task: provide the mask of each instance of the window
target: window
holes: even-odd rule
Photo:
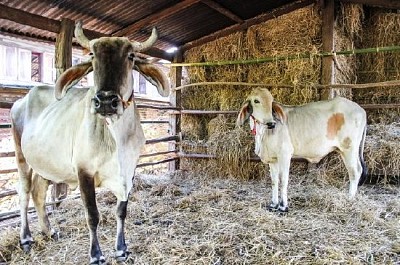
[[[17,66],[18,66],[17,48],[5,46],[4,48],[5,52],[5,58],[3,76],[6,79],[13,80],[17,80],[18,76]]]
[[[44,53],[43,56],[43,63],[42,70],[43,68],[42,81],[45,83],[49,83],[53,84],[55,81],[56,77],[56,73],[54,65],[54,55],[49,53]]]
[[[146,94],[146,80],[144,76],[143,75],[139,75],[139,93],[142,94]]]
[[[18,56],[19,54],[18,63],[18,80],[23,81],[31,81],[31,52],[28,50],[18,49]]]
[[[41,80],[41,54],[32,52],[31,59],[31,80],[35,82],[40,82]]]

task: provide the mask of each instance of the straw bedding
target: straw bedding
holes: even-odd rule
[[[347,200],[347,181],[328,185],[324,179],[313,173],[291,176],[289,188],[290,213],[284,217],[267,211],[265,206],[271,193],[269,178],[247,181],[230,178],[209,178],[178,171],[170,180],[149,185],[143,180],[136,180],[136,189],[130,199],[126,228],[126,238],[129,249],[133,252],[126,264],[391,264],[398,264],[400,260],[400,205],[398,188],[378,185],[361,187],[355,201]],[[45,240],[38,232],[37,223],[33,221],[31,226],[36,242],[30,254],[25,254],[18,246],[18,228],[9,228],[0,232],[0,262],[7,262],[11,264],[84,264],[88,262],[87,250],[89,241],[82,204],[79,199],[60,204],[60,208],[50,217],[52,224],[62,233],[59,241]],[[104,253],[110,264],[117,264],[112,260],[115,231],[114,209],[117,202],[110,193],[100,189],[97,195],[101,218],[99,229],[99,238]]]

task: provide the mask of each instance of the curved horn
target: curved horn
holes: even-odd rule
[[[147,50],[148,49],[155,43],[158,38],[158,34],[156,28],[153,28],[152,31],[151,35],[146,41],[142,42],[133,41],[132,44],[133,47],[135,51],[139,51],[138,52]]]
[[[75,26],[75,28],[74,33],[75,37],[80,45],[85,48],[90,50],[90,43],[89,45],[90,40],[84,35],[82,27],[82,21],[78,21]]]

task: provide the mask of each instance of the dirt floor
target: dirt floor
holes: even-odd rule
[[[400,186],[366,185],[361,187],[355,201],[347,200],[347,178],[332,181],[317,178],[318,174],[311,172],[301,176],[291,176],[289,190],[290,213],[283,216],[267,211],[265,207],[271,193],[269,177],[262,180],[246,181],[207,177],[180,172],[165,178],[155,178],[151,184],[146,176],[137,179],[135,190],[130,200],[126,226],[126,236],[128,247],[132,252],[126,264],[341,264],[400,264]],[[0,262],[11,264],[86,264],[88,260],[88,246],[89,238],[82,206],[80,198],[64,202],[51,216],[51,222],[60,233],[61,237],[58,241],[47,240],[39,234],[36,221],[31,221],[31,228],[36,242],[30,254],[24,254],[18,243],[19,227],[3,229],[0,233]],[[98,231],[103,252],[110,264],[117,264],[112,258],[116,226],[114,215],[116,200],[110,193],[99,189],[97,197],[102,219]]]

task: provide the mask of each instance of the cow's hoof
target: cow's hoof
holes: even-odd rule
[[[52,229],[51,235],[52,236],[50,236],[52,240],[57,241],[61,238],[60,233],[59,231],[53,230]]]
[[[96,265],[103,265],[107,264],[105,259],[104,256],[99,256],[101,257],[92,257],[90,261],[90,264],[93,265],[91,264]]]
[[[269,210],[267,211],[274,212],[278,211],[279,207],[279,204],[275,204],[271,203],[268,207],[267,209]]]
[[[286,215],[288,212],[288,207],[286,206],[287,207],[279,206],[278,209],[277,208],[279,214],[282,215]]]
[[[29,253],[31,249],[34,242],[35,241],[27,241],[22,244],[21,242],[21,247],[25,253]]]
[[[128,257],[131,253],[132,252],[126,251],[116,251],[115,255],[114,256],[117,262],[122,262],[126,261]]]

